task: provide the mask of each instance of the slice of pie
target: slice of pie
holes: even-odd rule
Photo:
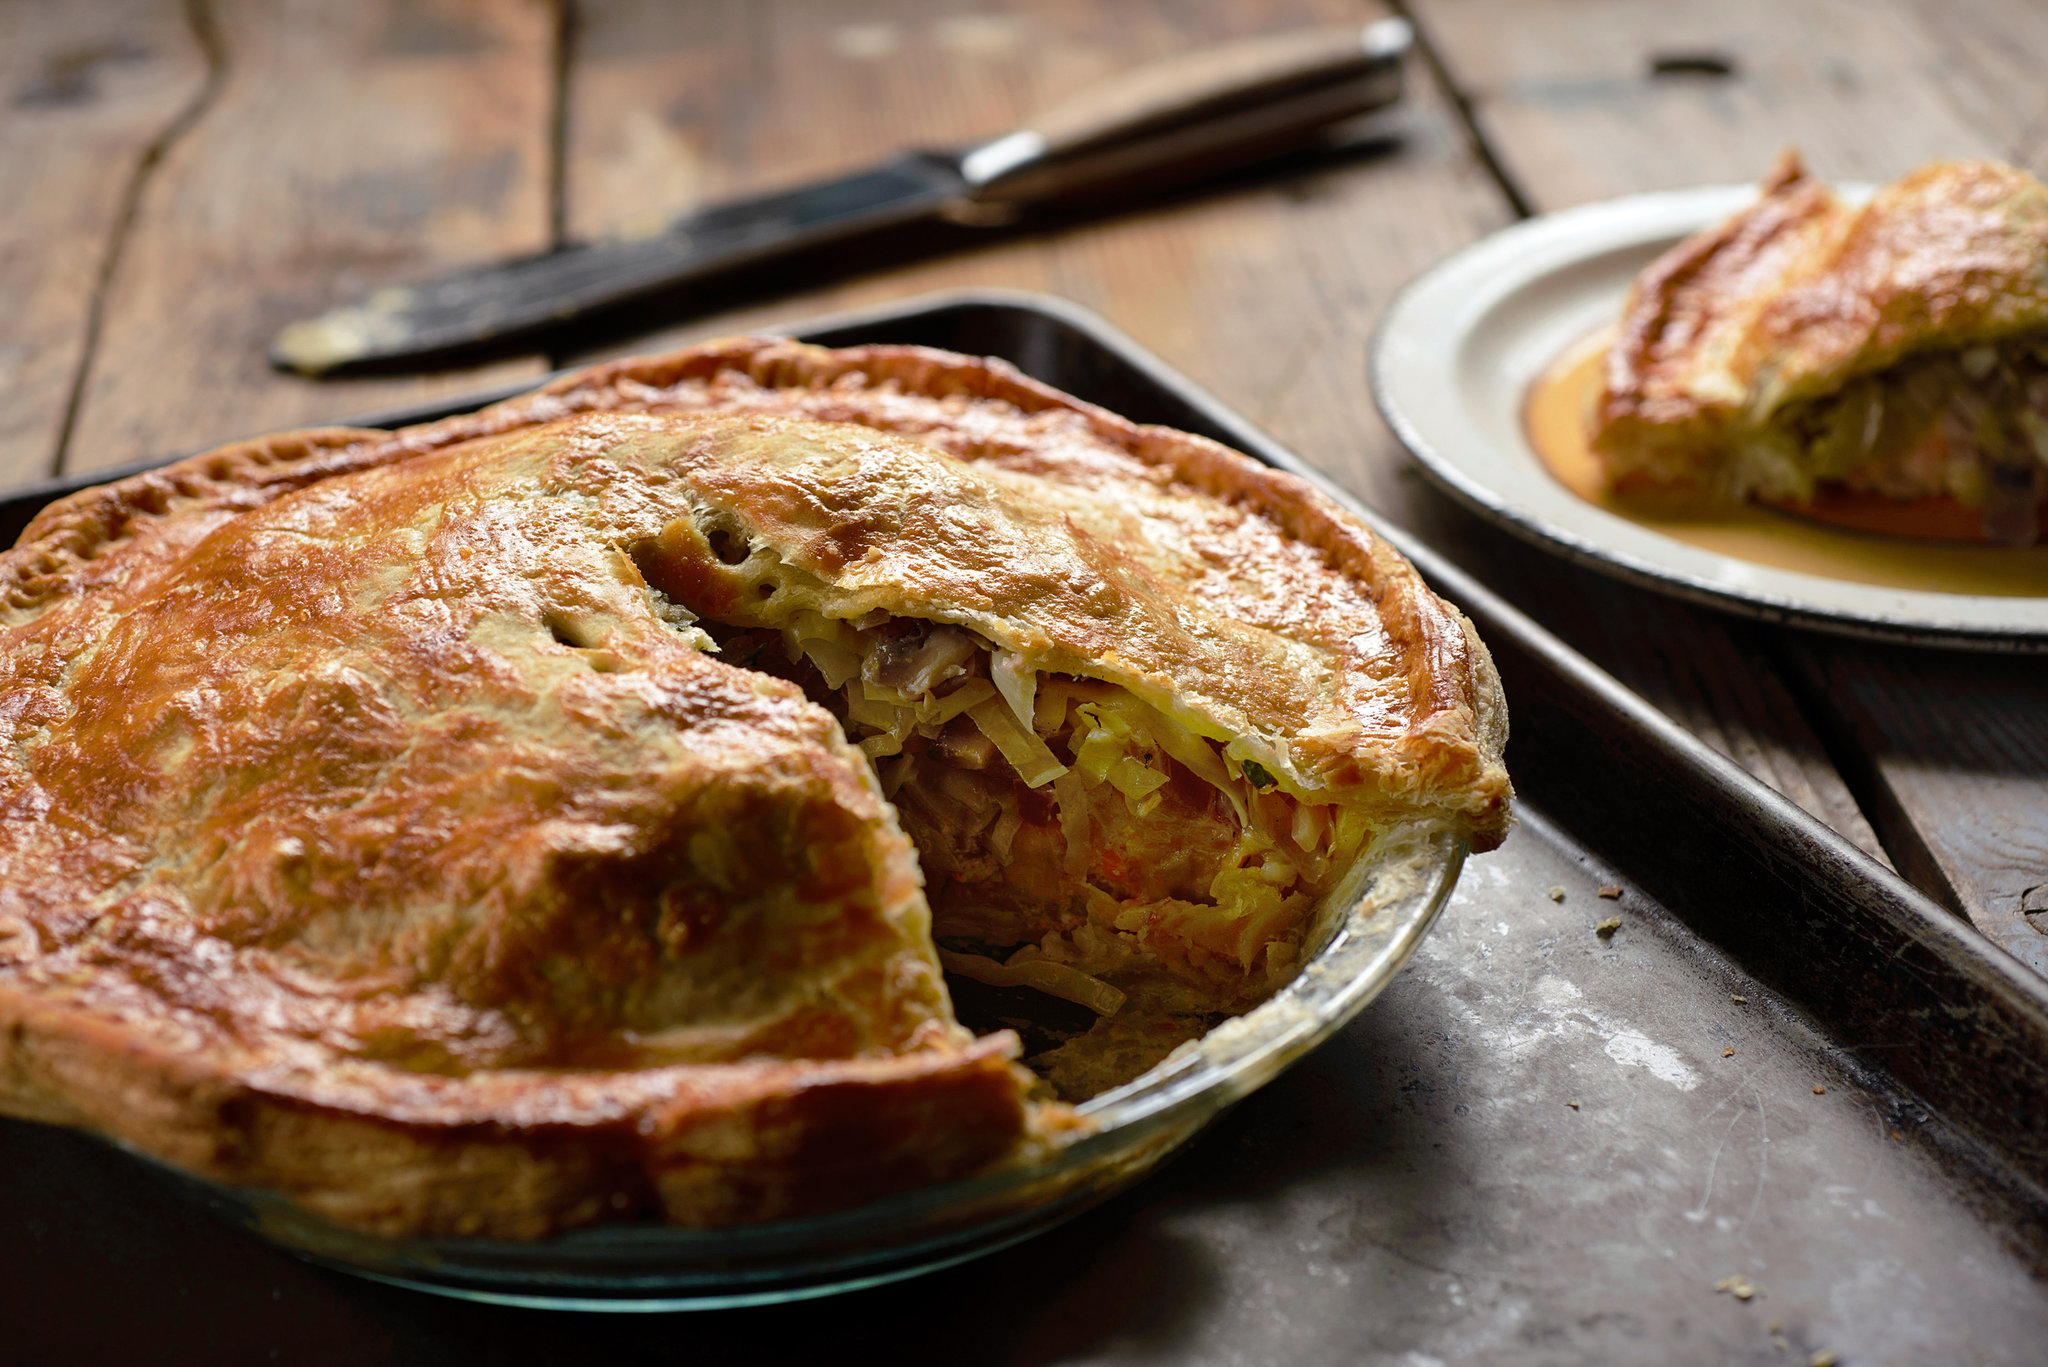
[[[1987,162],[1933,162],[1884,187],[1860,208],[1847,205],[1788,153],[1769,177],[1756,204],[1681,243],[1650,266],[1632,287],[1593,423],[1592,444],[1618,482],[1637,481],[1853,514],[1860,501],[1921,502],[1927,527],[2011,543],[2034,542],[2048,498],[2048,186],[2014,168]]]
[[[531,1236],[604,1219],[720,1224],[813,1212],[1027,1158],[1076,1123],[1059,1101],[1129,1077],[1222,1016],[1255,1005],[1296,970],[1316,908],[1340,896],[1376,831],[1426,818],[1490,846],[1507,823],[1503,708],[1484,646],[1392,550],[1310,487],[1195,436],[1125,422],[989,362],[901,346],[837,351],[753,338],[593,369],[483,412],[397,433],[326,429],[235,445],[52,504],[0,561],[0,1110],[94,1130],[216,1181],[273,1188],[332,1220],[370,1231]],[[943,972],[1079,1003],[1098,1021],[1021,1067],[1011,1032],[976,1037],[955,1020]]]

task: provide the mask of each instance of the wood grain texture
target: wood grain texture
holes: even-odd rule
[[[740,0],[711,0],[682,9],[656,0],[577,0],[569,97],[566,222],[571,237],[645,234],[693,207],[859,168],[908,146],[946,146],[1005,130],[1027,102],[1020,81],[1033,67],[1022,49],[1046,26],[1042,15],[959,12],[959,6],[938,3],[847,6],[826,0],[769,4]]]
[[[150,182],[108,294],[104,325],[67,455],[68,468],[85,470],[213,443],[251,432],[316,422],[540,372],[538,359],[430,376],[315,383],[274,373],[263,359],[266,342],[281,324],[363,290],[430,270],[546,246],[552,15],[536,0],[387,0],[345,5],[208,0],[226,50],[226,78],[209,112],[173,147]]]
[[[1936,84],[1948,104],[1993,141],[2003,159],[2041,175],[2048,175],[2048,84],[2042,81],[2042,55],[2048,52],[2048,6],[2004,0],[1912,0],[1927,47],[1919,73]]]
[[[208,64],[179,0],[116,0],[106,4],[13,3],[0,7],[0,167],[5,167],[8,207],[0,220],[0,403],[0,488],[46,477],[53,468],[77,370],[88,341],[92,303],[104,260],[116,243],[128,194],[146,159],[203,94]]]
[[[1781,145],[1798,144],[1824,175],[1885,179],[1929,158],[2002,156],[2041,171],[2048,156],[2048,89],[2038,79],[2038,54],[2048,50],[2048,8],[1972,0],[1957,5],[1909,0],[1783,5],[1760,0],[1639,6],[1620,0],[1423,0],[1418,15],[1471,101],[1476,123],[1530,203],[1547,209],[1605,196],[1708,181],[1752,179]],[[2024,961],[2048,972],[2048,940],[2023,911],[2048,904],[2048,693],[2039,663],[1867,647],[1820,636],[1743,627],[1771,659],[1789,659],[1792,695],[1853,769],[1848,782],[1900,870]],[[1725,53],[1737,68],[1727,79],[1651,76],[1653,55]],[[1666,617],[1644,616],[1639,625],[1651,640],[1674,643],[1675,604]]]
[[[1837,704],[1846,742],[1868,759],[1870,782],[1881,787],[1879,824],[1905,824],[1899,838],[1920,840],[1933,866],[1926,876],[1988,936],[2036,970],[2048,974],[2048,689],[2043,688],[2044,663],[2037,659],[1988,657],[1894,647],[1796,640],[1790,646],[1811,688]]]
[[[1693,0],[1647,5],[1631,0],[1420,0],[1416,15],[1474,106],[1480,129],[1532,206],[1541,211],[1637,191],[1757,180],[1781,148],[1796,144],[1817,172],[1832,178],[1887,180],[1923,161],[1944,157],[2004,155],[2010,139],[1977,116],[1991,103],[1973,94],[1974,79],[1943,64],[1944,6],[1899,0]],[[1735,69],[1727,78],[1651,72],[1655,58],[1709,54],[1726,57]]]

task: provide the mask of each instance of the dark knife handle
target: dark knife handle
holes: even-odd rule
[[[961,161],[975,205],[1003,207],[1073,194],[1168,166],[1195,175],[1398,100],[1401,92],[1401,59],[1412,42],[1412,29],[1401,19],[1388,19],[1366,25],[1291,31],[1223,44],[1144,67],[1041,113],[1026,128],[970,150]]]

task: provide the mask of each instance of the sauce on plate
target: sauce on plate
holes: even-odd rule
[[[1612,329],[1604,329],[1569,349],[1533,384],[1525,401],[1523,429],[1544,466],[1562,485],[1587,502],[1681,542],[1755,564],[1883,587],[1959,594],[2048,597],[2048,545],[2017,547],[1967,543],[1976,515],[1947,499],[1902,504],[1872,496],[1843,494],[1793,512],[1750,503],[1705,502],[1691,493],[1616,491],[1588,442],[1588,419],[1601,387],[1601,361],[1613,338]]]

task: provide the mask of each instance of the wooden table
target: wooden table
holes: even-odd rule
[[[18,0],[0,7],[0,165],[9,200],[0,235],[0,485],[95,468],[540,374],[579,355],[532,355],[429,376],[314,383],[271,372],[262,349],[278,325],[379,283],[581,237],[651,228],[692,205],[860,165],[908,144],[952,144],[1004,130],[1036,107],[1139,62],[1230,36],[1382,13],[1364,0],[981,0],[696,0],[369,0],[347,5],[221,0]],[[606,349],[636,350],[955,285],[1047,290],[1095,308],[1384,511],[1451,554],[1707,741],[1971,921],[2016,957],[2048,973],[2048,698],[2038,661],[1869,645],[1756,625],[1615,584],[1556,562],[1477,523],[1422,480],[1375,415],[1364,381],[1364,350],[1378,315],[1399,285],[1449,252],[1522,216],[1636,190],[1752,179],[1789,143],[1826,177],[1886,179],[1929,157],[1993,156],[2048,173],[2048,7],[1997,0],[1740,0],[1646,6],[1635,0],[1395,0],[1421,39],[1395,141],[1169,203],[1003,235],[932,260],[822,281]]]

